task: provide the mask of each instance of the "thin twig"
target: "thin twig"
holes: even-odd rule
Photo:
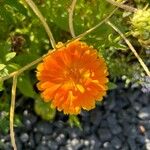
[[[119,29],[113,24],[109,21],[105,22],[110,26],[117,32],[119,33],[119,34],[124,40],[130,49],[138,60],[141,65],[148,76],[150,76],[150,72],[148,68],[138,54],[132,45],[129,41]]]
[[[14,76],[14,75],[18,75],[22,73],[26,70],[30,68],[38,63],[43,60],[43,58],[47,56],[48,55],[50,54],[48,52],[48,54],[41,56],[43,57],[41,57],[30,63],[26,65],[20,69],[11,73],[8,75],[4,77],[0,77],[0,81],[3,81],[8,79]],[[86,35],[90,33],[100,26],[101,25],[111,17],[117,9],[118,8],[114,9],[111,13],[112,14],[110,14],[105,18],[98,24],[90,29],[79,35],[74,38],[73,38],[69,41],[68,41],[65,43],[63,44],[65,45],[75,40],[79,40],[85,36]],[[55,50],[59,49],[57,48],[53,49]]]
[[[111,3],[111,4],[123,9],[131,12],[136,12],[138,10],[135,8],[130,6],[117,2],[113,0],[105,0],[110,3]]]
[[[17,148],[15,140],[14,125],[14,118],[15,104],[16,91],[17,81],[17,75],[14,75],[13,80],[13,82],[11,94],[11,99],[10,114],[10,136],[12,145],[14,149],[15,150],[17,150]]]
[[[69,29],[72,36],[73,37],[75,37],[75,35],[73,23],[73,14],[77,0],[72,0],[71,7],[70,5],[69,12]]]
[[[31,8],[40,20],[43,25],[45,29],[47,34],[48,34],[49,39],[53,48],[55,48],[56,44],[55,40],[54,39],[53,35],[47,23],[46,22],[45,18],[43,16],[35,4],[32,0],[25,0],[26,2]]]

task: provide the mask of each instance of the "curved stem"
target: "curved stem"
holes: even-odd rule
[[[17,75],[14,75],[13,80],[13,82],[11,94],[11,99],[10,114],[10,136],[12,145],[14,149],[15,150],[17,150],[17,148],[15,140],[14,125],[13,127],[14,123],[14,118],[15,104],[16,91],[17,81]]]
[[[129,41],[119,29],[109,21],[105,22],[110,26],[117,32],[119,33],[119,34],[124,40],[130,49],[138,60],[141,65],[148,76],[150,76],[150,72],[148,68],[138,54],[132,45]]]
[[[32,0],[25,0],[26,2],[31,8],[40,20],[43,25],[45,29],[47,34],[48,34],[48,36],[53,48],[57,47],[56,46],[56,43],[53,36],[51,31],[47,23],[46,22],[45,18],[43,16],[37,7]]]
[[[133,12],[137,11],[137,9],[127,5],[120,3],[117,2],[113,0],[105,0],[110,3],[111,3],[111,4],[123,9],[128,11]]]
[[[69,29],[72,36],[73,37],[75,37],[75,35],[73,23],[73,14],[77,0],[73,0],[69,9]]]

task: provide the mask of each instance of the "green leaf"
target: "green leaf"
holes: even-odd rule
[[[16,57],[15,58],[15,62],[21,66],[27,65],[29,63],[37,59],[38,58],[40,58],[38,56],[32,53],[26,53],[24,54],[25,53],[21,54]]]
[[[2,111],[0,118],[0,132],[1,130],[3,134],[7,134],[9,130],[9,113],[5,111]],[[21,117],[20,119],[19,115],[15,115],[14,120],[14,126],[17,127],[22,125],[21,121]]]
[[[0,64],[0,70],[2,70],[7,66],[5,64]]]
[[[7,11],[7,9],[3,6],[5,5],[0,5],[0,17],[1,17],[5,20],[3,21],[7,23],[8,24],[9,24],[13,22],[13,19],[11,15],[12,15],[11,12]]]
[[[4,90],[3,83],[4,82],[0,81],[0,91],[3,91]]]
[[[34,108],[36,113],[43,119],[49,121],[54,119],[56,112],[55,108],[52,108],[50,103],[48,103],[44,102],[41,98],[37,98],[35,101],[35,103]]]
[[[17,86],[22,94],[25,94],[23,95],[29,97],[34,98],[36,94],[34,90],[30,79],[29,76],[25,75],[27,76],[21,76],[18,78],[18,82]]]
[[[75,126],[81,129],[82,131],[82,127],[80,122],[78,116],[74,115],[70,115],[69,118],[69,120],[68,120],[71,127]]]
[[[9,61],[16,56],[16,52],[9,52],[11,53],[6,54],[5,59],[7,62]]]
[[[12,72],[19,69],[21,67],[17,64],[15,63],[11,63],[7,65],[7,70],[8,68],[9,72]]]
[[[14,126],[17,127],[23,126],[22,125],[21,119],[22,117],[16,114],[15,115],[14,122]]]
[[[118,88],[117,87],[117,85],[115,83],[111,82],[109,82],[108,85],[108,89],[111,90]]]
[[[0,61],[5,62],[5,55],[10,51],[11,47],[10,43],[7,42],[2,40],[1,42],[0,40]]]
[[[2,111],[0,118],[0,130],[3,134],[7,134],[9,130],[9,116],[8,112]]]
[[[27,15],[27,11],[23,5],[16,0],[5,0],[5,4],[6,4],[12,7],[16,10],[20,12],[21,13],[26,16]]]

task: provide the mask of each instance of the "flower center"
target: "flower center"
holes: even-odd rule
[[[81,74],[78,68],[74,67],[70,67],[72,68],[68,68],[65,72],[65,78],[68,80],[69,79],[75,83],[78,83],[81,77]]]

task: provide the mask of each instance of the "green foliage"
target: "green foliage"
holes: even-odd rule
[[[9,113],[8,112],[2,111],[0,115],[0,132],[6,134],[8,134],[9,128]],[[21,126],[22,124],[20,120],[21,120],[20,117],[21,116],[15,115],[14,124],[14,126]]]
[[[143,9],[144,10],[139,10],[134,14],[132,20],[131,18],[132,28],[132,35],[137,38],[138,38],[138,40],[141,44],[142,45],[149,46],[150,48],[150,9],[145,10]]]
[[[112,90],[117,88],[117,85],[115,83],[111,82],[108,83],[108,87],[111,91]]]
[[[1,113],[0,122],[0,131],[4,133],[4,134],[8,133],[9,127],[9,117],[8,113],[4,112]]]
[[[30,76],[25,75],[27,76],[21,76],[18,78],[18,82],[17,86],[21,93],[25,95],[23,96],[32,97],[30,98],[35,98],[36,93],[35,92],[33,88],[32,82],[31,81],[29,77]]]
[[[37,97],[37,99],[35,101],[34,109],[37,114],[43,119],[48,121],[52,120],[51,121],[53,120],[55,116],[56,110],[53,108],[52,107],[50,103],[45,103],[42,99]]]
[[[78,116],[74,115],[69,115],[69,120],[68,121],[71,127],[75,127],[73,126],[80,128],[82,131],[82,127],[80,122]]]

